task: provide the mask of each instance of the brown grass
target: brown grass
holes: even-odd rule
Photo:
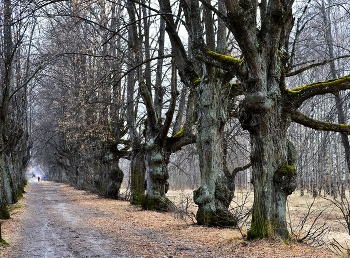
[[[342,256],[350,254],[350,237],[344,226],[345,221],[342,213],[328,199],[333,197],[321,197],[313,198],[311,194],[307,193],[303,196],[297,191],[288,197],[287,210],[287,215],[288,227],[292,234],[293,240],[302,242],[311,246],[321,246],[331,250],[338,255]],[[190,223],[189,217],[193,218],[197,209],[192,197],[193,193],[192,190],[185,190],[183,191],[169,191],[168,196],[180,209],[184,209],[184,205],[189,199],[191,203],[187,204],[189,216],[183,216],[186,222]],[[237,216],[242,216],[246,214],[252,206],[253,202],[253,192],[251,191],[238,189],[235,194],[231,207],[232,211],[236,213],[238,212]],[[250,225],[250,217],[246,217],[239,223],[240,231],[240,237],[245,237]],[[350,196],[347,195],[348,200],[350,200]]]
[[[142,211],[138,206],[132,206],[127,202],[100,198],[93,194],[88,194],[83,191],[76,190],[61,183],[59,191],[64,193],[76,205],[90,212],[84,221],[84,226],[102,232],[117,241],[124,239],[123,250],[135,257],[262,257],[339,257],[323,247],[317,248],[294,242],[286,244],[278,240],[263,240],[250,242],[246,241],[239,230],[228,228],[207,228],[194,225],[191,220],[196,208],[192,201],[192,191],[170,191],[168,195],[175,203],[179,209],[186,210],[187,214],[177,212],[171,213],[164,213],[149,211]],[[3,222],[3,237],[9,242],[11,246],[1,246],[0,251],[0,257],[7,257],[7,253],[11,252],[11,248],[21,239],[16,233],[17,229],[24,226],[22,223],[26,208],[25,199],[22,199],[17,207],[11,211],[11,219]],[[308,208],[307,204],[295,194],[290,199],[290,205],[293,220],[301,218]],[[245,200],[246,191],[237,192],[235,200],[240,206],[245,201],[248,210],[252,202],[252,194]],[[323,200],[319,199],[316,204],[315,209],[324,206]],[[344,233],[340,227],[337,234],[334,230],[334,235]],[[335,220],[331,223],[337,224],[336,215]],[[250,227],[246,222],[245,227]]]

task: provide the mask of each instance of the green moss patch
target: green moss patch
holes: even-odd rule
[[[277,190],[280,190],[284,192],[289,195],[290,194],[295,190],[296,186],[296,181],[297,175],[295,167],[291,165],[283,165],[275,172],[274,177],[274,183]]]
[[[147,194],[142,198],[141,205],[142,209],[147,210],[166,211],[171,211],[174,205],[173,204],[167,197],[163,196],[155,196],[147,195]]]
[[[216,226],[223,227],[233,227],[237,226],[237,222],[233,215],[228,211],[226,210],[219,210],[215,211],[207,210],[199,208],[196,214],[196,218],[197,222],[198,225],[202,225],[208,227]]]
[[[294,166],[290,165],[285,165],[281,167],[278,171],[279,174],[286,176],[294,176],[296,172],[295,173],[295,169]]]
[[[143,197],[144,199],[144,194],[141,194],[136,193],[132,194],[132,199],[131,197],[130,203],[133,205],[141,205],[142,203]]]
[[[185,129],[184,125],[178,132],[174,134],[171,138],[180,138],[184,135]]]
[[[208,51],[206,51],[208,55],[216,60],[221,62],[224,64],[228,65],[233,66],[237,69],[240,70],[243,63],[243,59],[235,58],[231,56],[218,53],[219,52],[215,52],[209,49],[206,50]]]
[[[264,223],[262,220],[261,223],[256,224],[253,226],[251,228],[247,233],[247,239],[250,240],[260,239],[264,238],[271,237],[269,228],[267,225],[267,223]]]
[[[0,239],[0,246],[5,246],[9,245],[7,241],[4,239]]]
[[[191,83],[195,86],[199,85],[201,81],[199,77],[196,76],[191,78]]]
[[[0,219],[10,219],[10,215],[8,206],[6,204],[4,208],[3,206],[3,209],[0,210]]]

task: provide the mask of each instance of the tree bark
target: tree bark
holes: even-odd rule
[[[281,103],[282,99],[278,96],[274,101],[270,98],[266,98],[262,95],[257,98],[256,94],[253,96],[247,96],[241,107],[241,122],[244,128],[249,129],[251,140],[251,161],[253,172],[252,179],[254,187],[254,201],[252,213],[252,221],[251,228],[247,237],[251,239],[256,238],[277,236],[286,239],[289,237],[286,221],[286,199],[296,188],[295,154],[291,143],[287,139],[286,134],[290,122],[289,115],[283,112],[282,106],[276,103]]]
[[[145,164],[147,181],[146,190],[146,194],[141,204],[143,209],[148,210],[154,210],[167,211],[171,209],[171,202],[166,196],[169,186],[167,181],[169,177],[168,170],[169,159],[170,155],[166,150],[159,142],[157,143],[156,137],[146,137],[146,145]]]
[[[3,37],[4,46],[3,44],[4,54],[4,66],[3,77],[1,82],[0,103],[0,170],[0,218],[5,219],[9,218],[7,195],[5,187],[5,179],[7,176],[6,151],[7,147],[6,136],[6,132],[8,120],[9,104],[9,97],[11,84],[12,72],[13,49],[12,34],[12,28],[11,30],[12,22],[11,16],[12,14],[12,7],[11,0],[4,0],[3,18],[4,24],[3,33],[4,39]]]
[[[198,73],[201,77],[200,82],[197,87],[198,104],[197,143],[201,176],[201,184],[200,188],[194,191],[194,200],[198,207],[196,215],[197,223],[201,225],[210,226],[235,226],[236,222],[234,216],[230,213],[229,208],[232,198],[232,193],[228,187],[228,181],[224,171],[223,144],[222,142],[224,126],[227,120],[227,106],[225,98],[228,87],[228,81],[226,81],[225,72],[219,68],[214,66],[207,57],[209,53],[220,56],[222,54],[211,51],[217,47],[226,52],[228,52],[222,48],[226,45],[218,42],[225,41],[226,36],[225,29],[221,28],[216,42],[214,28],[214,21],[210,9],[205,6],[203,12],[204,28],[202,28],[200,10],[198,1],[192,0],[190,3],[190,10],[192,42],[193,55],[196,59],[196,63],[198,67]],[[205,34],[205,44],[202,34],[203,30]],[[205,1],[208,5],[211,1]],[[223,22],[219,24],[223,27]],[[224,8],[220,5],[221,10]]]
[[[144,196],[145,192],[144,182],[145,180],[145,171],[144,152],[140,145],[133,144],[132,148],[131,165],[130,164],[131,174],[131,179],[130,186],[131,194],[130,203],[134,205],[140,205]]]
[[[200,188],[194,191],[194,201],[198,206],[198,210],[196,214],[197,223],[201,225],[210,226],[235,226],[236,222],[233,216],[228,209],[232,199],[231,192],[228,187],[227,179],[224,173],[224,169],[222,141],[224,125],[226,120],[225,108],[221,85],[223,85],[222,77],[217,69],[208,67],[208,70],[205,70],[198,89],[199,96],[197,135],[197,145],[199,157],[201,177],[201,184]]]
[[[137,111],[136,113],[138,103],[135,100],[135,85],[136,81],[141,79],[141,73],[133,71],[127,75],[127,121],[132,148],[131,163],[131,194],[130,203],[136,205],[140,205],[142,201],[145,191],[144,187],[145,173],[143,151],[140,141],[140,134],[137,132],[135,119],[136,119]],[[128,37],[129,35],[129,54],[132,58],[128,66],[129,70],[133,70],[134,66],[140,63],[140,43],[138,37],[136,23],[136,15],[132,1],[127,1],[127,6],[130,22]]]

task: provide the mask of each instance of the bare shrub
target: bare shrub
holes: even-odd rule
[[[253,193],[250,189],[250,191],[241,191],[237,193],[237,194],[232,201],[230,211],[233,215],[235,218],[237,222],[237,228],[244,239],[247,235],[247,229],[249,228],[252,209],[252,197]]]
[[[347,196],[345,195],[341,195],[341,197],[337,199],[333,198],[335,199],[325,198],[325,199],[333,204],[341,213],[344,220],[345,221],[339,220],[339,222],[345,229],[348,233],[350,236],[350,202]]]
[[[173,213],[175,218],[184,220],[187,224],[195,224],[196,222],[195,215],[196,217],[195,212],[197,208],[193,201],[193,194],[185,191],[180,191],[180,193],[172,198],[172,201],[174,205],[173,208]]]
[[[329,244],[329,248],[328,249],[337,255],[340,256],[350,257],[350,248],[348,244],[343,244],[339,243],[336,239],[333,238],[332,242]]]
[[[131,192],[129,187],[125,189],[122,190],[124,191],[121,191],[119,196],[119,200],[130,201],[131,196]]]
[[[349,198],[345,194],[341,194],[339,198],[326,198],[324,199],[328,201],[333,205],[340,211],[341,216],[342,217],[338,219],[338,223],[344,228],[349,235],[350,235],[350,202]],[[348,244],[346,243],[341,243],[337,240],[333,238],[332,241],[329,246],[331,251],[338,255],[346,255],[346,257],[350,257],[350,248]]]
[[[305,243],[312,246],[321,246],[325,244],[324,240],[324,236],[328,233],[329,229],[327,223],[327,219],[325,216],[326,211],[330,208],[330,205],[327,205],[320,210],[315,207],[316,197],[313,197],[312,202],[307,204],[307,211],[300,219],[296,226],[291,218],[291,212],[289,208],[289,202],[287,202],[287,212],[289,220],[288,224],[289,226],[290,232],[292,239],[296,241],[301,243]]]

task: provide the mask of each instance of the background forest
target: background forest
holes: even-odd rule
[[[313,196],[344,197],[349,189],[350,150],[348,137],[349,131],[349,113],[350,3],[341,0],[227,1],[165,0],[153,1],[115,0],[29,1],[5,0],[0,3],[0,28],[1,45],[0,70],[1,78],[0,107],[1,152],[0,197],[1,218],[8,217],[7,206],[16,202],[24,187],[26,169],[35,167],[50,180],[68,183],[80,189],[92,191],[109,198],[125,198],[133,204],[141,204],[144,209],[169,210],[172,204],[166,196],[168,190],[194,190],[194,201],[199,208],[196,217],[198,224],[231,226],[237,223],[227,208],[234,197],[234,189],[254,189],[255,198],[261,193],[266,203],[274,203],[271,194],[286,199],[295,189],[301,196],[310,192]],[[279,225],[286,229],[285,214],[276,214],[280,207],[285,208],[283,201],[272,211],[278,222],[260,222],[260,216],[270,217],[260,205],[260,199],[254,199],[252,231],[248,235],[252,238],[276,235],[286,238],[288,234]],[[271,234],[266,230],[270,224],[273,229]]]

